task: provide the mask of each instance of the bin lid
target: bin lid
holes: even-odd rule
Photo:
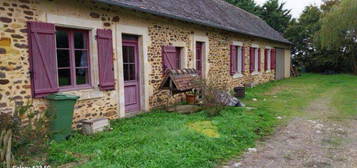
[[[55,94],[51,94],[47,96],[46,95],[46,99],[53,100],[76,100],[80,98],[79,96],[72,95],[68,94],[56,93]]]

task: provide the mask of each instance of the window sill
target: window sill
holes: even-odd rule
[[[104,97],[104,93],[99,90],[92,87],[88,87],[84,88],[84,87],[82,88],[62,89],[59,91],[60,93],[71,94],[76,96],[80,96],[79,101],[84,100],[94,99],[98,99]]]
[[[257,71],[254,72],[252,72],[251,75],[256,76],[254,75],[259,75],[261,73]]]
[[[93,89],[93,87],[89,85],[82,85],[84,86],[72,87],[64,87],[60,88],[62,87],[59,88],[59,92],[63,92],[78,91],[92,89]]]
[[[270,73],[271,71],[272,70],[267,70],[266,73]]]
[[[243,74],[239,73],[235,74],[233,76],[234,79],[238,78],[242,78],[243,76]]]

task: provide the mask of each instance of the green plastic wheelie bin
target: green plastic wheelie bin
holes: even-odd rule
[[[66,94],[52,94],[47,96],[46,97],[46,98],[49,102],[49,107],[48,109],[51,117],[50,126],[50,131],[52,135],[52,139],[58,142],[66,140],[67,137],[71,134],[72,130],[72,125],[74,106],[76,102],[79,98],[79,96],[75,96]]]

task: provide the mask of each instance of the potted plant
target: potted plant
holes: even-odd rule
[[[197,94],[196,96],[196,90],[194,89],[190,90],[192,91],[186,92],[186,102],[189,104],[195,104],[196,102],[196,98]]]

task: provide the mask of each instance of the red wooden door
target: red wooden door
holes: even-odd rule
[[[124,82],[125,106],[126,112],[136,112],[140,110],[140,93],[139,89],[140,87],[139,80],[140,82],[139,76],[139,72],[140,68],[138,54],[138,41],[134,39],[134,41],[131,37],[130,40],[127,40],[123,39],[123,64]]]
[[[197,70],[199,75],[202,75],[202,58],[203,56],[202,57],[203,53],[202,55],[203,51],[202,52],[203,48],[203,43],[201,42],[197,42],[196,45],[196,70]]]

